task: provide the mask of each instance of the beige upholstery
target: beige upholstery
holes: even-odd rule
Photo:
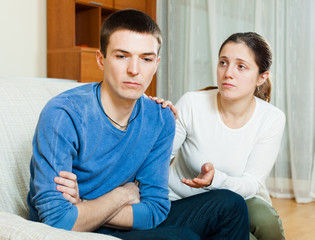
[[[28,216],[28,208],[26,199],[29,187],[29,164],[31,156],[32,146],[32,140],[37,121],[41,110],[48,100],[57,94],[70,88],[76,87],[80,84],[74,81],[53,79],[13,78],[0,78],[0,239],[84,239],[117,239],[109,236],[92,233],[83,233],[67,231],[54,228],[41,223],[37,223],[26,220]]]

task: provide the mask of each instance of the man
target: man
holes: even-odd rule
[[[113,13],[104,23],[101,30],[101,51],[97,52],[97,62],[104,75],[103,83],[91,83],[65,92],[49,101],[42,112],[34,135],[30,185],[28,200],[30,208],[30,219],[43,222],[55,227],[71,230],[103,232],[127,239],[197,239],[201,238],[188,224],[164,222],[165,226],[154,229],[165,220],[170,210],[170,203],[168,197],[168,169],[175,129],[174,117],[169,109],[165,109],[143,95],[157,69],[160,59],[158,55],[162,40],[160,30],[155,22],[144,13],[134,10],[126,10]],[[230,224],[243,225],[248,235],[248,219],[245,204],[234,212],[238,218]],[[215,233],[220,232],[223,226],[213,226]],[[223,209],[222,218],[230,214],[228,209]],[[200,229],[208,234],[209,230]],[[208,222],[202,226],[207,227]],[[74,183],[74,188],[69,188]]]

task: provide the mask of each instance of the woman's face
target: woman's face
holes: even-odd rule
[[[265,80],[264,74],[259,74],[259,69],[256,63],[254,54],[249,47],[248,47],[243,43],[238,43],[230,42],[225,45],[222,49],[219,56],[219,61],[217,67],[217,82],[220,93],[223,98],[227,100],[237,100],[252,97],[256,87],[262,84]]]

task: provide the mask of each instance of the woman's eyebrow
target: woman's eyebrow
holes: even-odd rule
[[[251,65],[249,62],[241,58],[236,58],[235,60],[239,61],[244,62],[249,65]],[[225,59],[229,60],[230,59],[226,56],[220,56],[219,59]]]

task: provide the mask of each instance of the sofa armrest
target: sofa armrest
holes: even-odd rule
[[[0,212],[0,239],[9,240],[13,239],[16,240],[37,240],[41,239],[50,240],[60,239],[79,240],[87,240],[85,239],[94,240],[110,240],[119,239],[114,237],[106,235],[94,233],[86,232],[81,232],[69,231],[61,229],[54,228],[45,224],[31,221],[25,219],[17,215],[12,214],[4,212]]]

